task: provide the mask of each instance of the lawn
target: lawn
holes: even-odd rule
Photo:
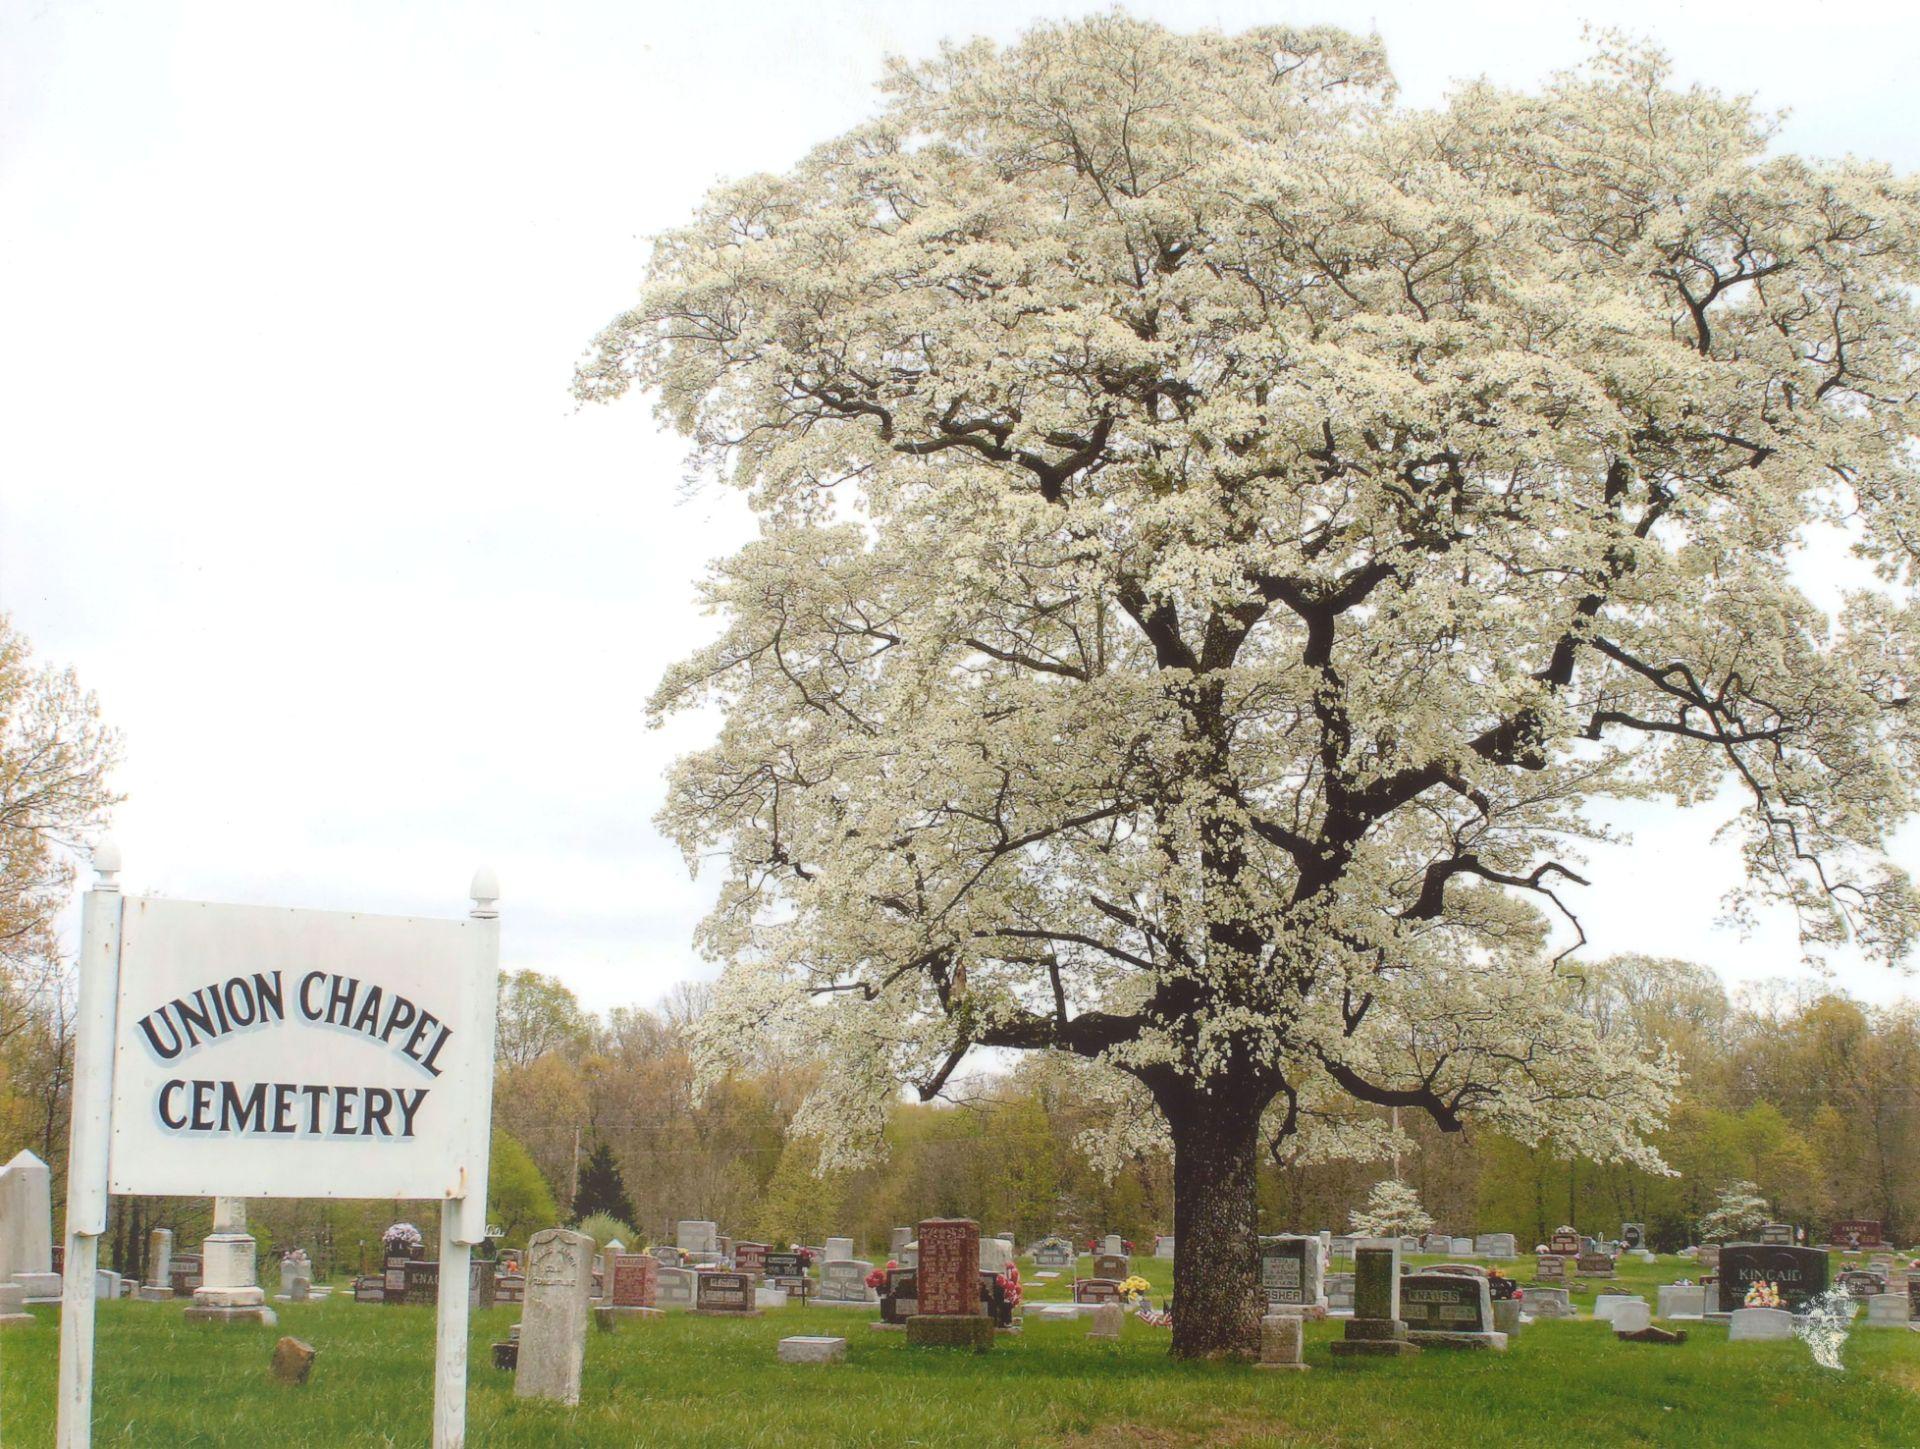
[[[1084,1323],[1032,1323],[982,1357],[907,1347],[901,1334],[869,1331],[862,1310],[786,1309],[735,1322],[678,1314],[589,1336],[582,1404],[576,1409],[514,1400],[510,1377],[491,1368],[486,1344],[505,1335],[516,1308],[475,1315],[468,1440],[476,1446],[635,1445],[873,1445],[1270,1446],[1521,1445],[1824,1446],[1920,1446],[1920,1334],[1858,1327],[1847,1345],[1844,1374],[1818,1369],[1798,1342],[1729,1345],[1723,1327],[1693,1324],[1681,1347],[1623,1344],[1592,1321],[1532,1324],[1504,1355],[1430,1351],[1415,1359],[1335,1366],[1326,1344],[1340,1333],[1338,1321],[1309,1328],[1308,1374],[1269,1373],[1223,1364],[1174,1365],[1165,1358],[1167,1334],[1129,1320],[1119,1344],[1089,1342]],[[99,1315],[95,1443],[148,1446],[356,1446],[425,1444],[430,1433],[432,1311],[355,1304],[339,1293],[327,1302],[282,1306],[278,1329],[188,1326],[178,1304],[107,1303]],[[52,1444],[58,1316],[42,1307],[39,1324],[0,1333],[0,1445],[22,1449]],[[851,1357],[843,1366],[793,1368],[775,1362],[774,1342],[788,1333],[844,1333]],[[320,1350],[310,1383],[291,1389],[270,1379],[266,1363],[281,1332],[303,1337]],[[1686,1270],[1680,1259],[1624,1268],[1623,1282],[1646,1293]],[[1164,1288],[1169,1264],[1148,1262],[1145,1273]]]

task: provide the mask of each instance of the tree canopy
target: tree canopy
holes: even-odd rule
[[[703,467],[751,492],[763,526],[705,585],[724,631],[661,683],[657,713],[718,704],[719,740],[678,764],[662,819],[692,858],[723,851],[728,877],[702,940],[729,968],[709,1021],[716,1046],[776,1025],[815,1043],[830,1063],[803,1124],[834,1148],[873,1140],[899,1082],[933,1095],[976,1047],[1057,1050],[1124,1073],[1148,1091],[1174,1136],[1177,1204],[1252,1194],[1250,1168],[1221,1172],[1271,1101],[1270,1135],[1303,1151],[1337,1151],[1352,1098],[1642,1162],[1673,1077],[1636,1032],[1596,1030],[1565,964],[1596,800],[1660,797],[1690,805],[1734,783],[1749,903],[1785,902],[1811,948],[1851,939],[1883,959],[1909,947],[1917,904],[1885,841],[1911,811],[1916,273],[1920,271],[1920,189],[1876,164],[1766,154],[1771,126],[1746,100],[1674,86],[1663,56],[1613,43],[1532,95],[1468,84],[1435,111],[1398,108],[1377,42],[1318,27],[1184,35],[1113,13],[892,67],[879,114],[782,173],[719,187],[691,223],[660,238],[641,300],[606,328],[576,377],[584,399],[649,389]],[[1860,585],[1830,610],[1803,587],[1794,560],[1815,534],[1839,535],[1862,561]],[[1211,1172],[1181,1179],[1182,1146]]]

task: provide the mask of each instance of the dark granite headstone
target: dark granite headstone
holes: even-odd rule
[[[697,1309],[702,1312],[747,1314],[755,1311],[755,1290],[753,1276],[738,1272],[701,1272],[697,1278]]]
[[[1615,1262],[1612,1256],[1606,1253],[1582,1253],[1576,1260],[1576,1275],[1585,1278],[1611,1278],[1615,1271]]]
[[[1572,1229],[1564,1228],[1555,1232],[1550,1236],[1548,1245],[1550,1253],[1561,1256],[1578,1256],[1583,1248],[1581,1235]]]
[[[913,1268],[895,1268],[887,1271],[887,1279],[881,1298],[882,1321],[903,1326],[907,1319],[917,1313],[917,1270]]]
[[[1407,1325],[1410,1335],[1425,1332],[1452,1333],[1488,1333],[1494,1330],[1485,1309],[1490,1298],[1483,1279],[1466,1275],[1420,1272],[1403,1276],[1400,1287],[1400,1317]]]
[[[783,1252],[768,1251],[764,1256],[762,1271],[772,1280],[804,1277],[804,1264],[799,1254],[791,1251]]]
[[[1788,1245],[1758,1244],[1733,1244],[1723,1247],[1718,1275],[1720,1312],[1730,1312],[1744,1306],[1746,1294],[1751,1285],[1762,1280],[1775,1284],[1788,1311],[1802,1313],[1810,1301],[1825,1292],[1829,1285],[1829,1258],[1823,1250]]]
[[[1769,1223],[1762,1225],[1759,1231],[1759,1243],[1768,1246],[1792,1246],[1795,1242],[1795,1230],[1793,1225],[1785,1223]]]
[[[1118,1302],[1120,1297],[1120,1286],[1117,1281],[1107,1278],[1089,1278],[1076,1280],[1073,1286],[1073,1301],[1082,1304],[1101,1304]]]
[[[403,1272],[403,1297],[405,1303],[418,1306],[433,1306],[438,1304],[440,1264],[436,1261],[407,1260]]]
[[[1887,1292],[1887,1281],[1880,1273],[1862,1269],[1851,1269],[1840,1273],[1838,1283],[1854,1298],[1866,1298]]]

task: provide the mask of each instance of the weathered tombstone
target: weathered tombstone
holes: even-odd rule
[[[1417,1272],[1405,1276],[1400,1284],[1400,1314],[1407,1327],[1409,1340],[1421,1346],[1465,1347],[1505,1350],[1508,1338],[1493,1328],[1490,1292],[1485,1278],[1454,1273]]]
[[[1092,1262],[1092,1277],[1111,1279],[1118,1281],[1130,1276],[1130,1260],[1124,1255],[1103,1253],[1094,1256]]]
[[[1580,1254],[1576,1260],[1576,1275],[1581,1278],[1592,1278],[1609,1279],[1614,1276],[1616,1269],[1615,1259],[1604,1251]]]
[[[312,1345],[291,1337],[283,1337],[278,1341],[271,1363],[271,1373],[278,1382],[294,1385],[304,1384],[308,1379],[316,1352]],[[288,1287],[291,1294],[292,1285],[289,1281]]]
[[[354,1281],[354,1302],[359,1303],[384,1303],[386,1299],[384,1275],[367,1275],[358,1277]]]
[[[1333,1258],[1350,1260],[1354,1257],[1356,1245],[1361,1240],[1353,1234],[1334,1235],[1331,1241],[1330,1253]]]
[[[682,1220],[676,1223],[676,1247],[681,1254],[700,1256],[716,1256],[718,1251],[717,1223],[706,1220]]]
[[[1771,1282],[1778,1290],[1787,1312],[1804,1312],[1810,1301],[1827,1291],[1829,1284],[1829,1257],[1823,1250],[1787,1245],[1737,1244],[1727,1245],[1721,1254],[1719,1306],[1722,1313],[1744,1308],[1747,1291],[1757,1282]]]
[[[649,1248],[649,1254],[664,1266],[678,1268],[685,1265],[686,1256],[678,1247],[670,1245],[660,1245]]]
[[[1524,1307],[1527,1313],[1536,1320],[1544,1318],[1573,1318],[1577,1314],[1571,1302],[1570,1290],[1564,1287],[1535,1286],[1527,1289]]]
[[[777,1358],[781,1363],[804,1364],[823,1364],[845,1361],[848,1341],[842,1337],[820,1336],[793,1336],[781,1339],[777,1348]]]
[[[696,1269],[662,1266],[657,1270],[656,1303],[663,1308],[691,1308],[695,1307],[698,1275]]]
[[[141,1287],[140,1296],[151,1301],[163,1301],[172,1297],[171,1276],[173,1232],[166,1228],[153,1228],[148,1235],[148,1281]]]
[[[1640,1223],[1626,1222],[1621,1225],[1620,1241],[1627,1250],[1638,1250],[1644,1246],[1645,1238],[1644,1224]]]
[[[1867,1300],[1866,1323],[1873,1326],[1908,1326],[1911,1317],[1910,1300],[1907,1292],[1877,1294]]]
[[[909,1344],[971,1347],[979,1351],[992,1346],[994,1325],[983,1311],[979,1286],[980,1245],[978,1224],[968,1219],[930,1219],[919,1224],[918,1247],[917,1312],[906,1322]]]
[[[1564,1282],[1566,1275],[1567,1257],[1555,1253],[1550,1253],[1537,1256],[1536,1261],[1536,1281]]]
[[[213,1232],[202,1243],[203,1280],[184,1316],[189,1322],[252,1322],[270,1326],[278,1322],[274,1311],[265,1304],[265,1292],[257,1285],[256,1242],[248,1232],[244,1201],[231,1197],[217,1197],[215,1203]]]
[[[769,1244],[743,1241],[734,1243],[733,1256],[736,1271],[762,1276],[766,1271],[766,1261],[771,1249]]]
[[[1304,1338],[1304,1320],[1299,1314],[1267,1314],[1261,1321],[1260,1354],[1256,1367],[1265,1370],[1303,1371],[1308,1367],[1303,1360]],[[1317,1238],[1312,1240],[1318,1246]]]
[[[1436,1232],[1429,1232],[1421,1237],[1421,1251],[1426,1254],[1448,1255],[1452,1250],[1452,1235]]]
[[[1260,1239],[1257,1247],[1259,1283],[1270,1311],[1315,1316],[1324,1315],[1328,1306],[1323,1284],[1324,1272],[1318,1237],[1284,1235]]]
[[[1722,1249],[1720,1244],[1701,1244],[1697,1250],[1696,1261],[1702,1271],[1710,1273],[1718,1271]]]
[[[1156,1235],[1154,1254],[1157,1260],[1172,1261],[1175,1255],[1175,1237],[1171,1235]]]
[[[1031,1255],[1036,1269],[1045,1269],[1057,1271],[1073,1268],[1078,1258],[1073,1244],[1063,1237],[1051,1236],[1042,1239],[1034,1245]]]
[[[656,1258],[644,1253],[621,1253],[613,1256],[611,1280],[611,1305],[617,1312],[625,1310],[652,1309],[656,1307],[655,1300],[661,1266]]]
[[[1474,1241],[1474,1251],[1477,1255],[1500,1260],[1511,1259],[1517,1256],[1517,1246],[1515,1236],[1510,1233],[1492,1233],[1478,1235]]]
[[[698,1274],[695,1311],[702,1314],[737,1316],[752,1316],[757,1314],[755,1283],[752,1275],[737,1272],[707,1271]]]
[[[875,1291],[868,1287],[866,1279],[873,1270],[871,1261],[856,1259],[830,1259],[822,1264],[816,1300],[823,1304],[872,1304],[875,1300]]]
[[[1768,1246],[1794,1246],[1796,1239],[1795,1228],[1790,1224],[1784,1223],[1766,1223],[1759,1229],[1759,1243]]]
[[[591,1289],[591,1262],[595,1244],[590,1236],[556,1228],[536,1233],[530,1241],[526,1273],[527,1286],[522,1317],[514,1391],[517,1397],[542,1397],[571,1405],[578,1403]]]
[[[1620,1293],[1607,1294],[1603,1293],[1596,1296],[1593,1315],[1597,1321],[1611,1321],[1614,1315],[1621,1307],[1631,1304],[1639,1304],[1644,1306],[1644,1300],[1637,1295]]]
[[[505,1304],[518,1304],[524,1302],[525,1282],[524,1274],[517,1272],[509,1272],[498,1275],[495,1280],[495,1302]]]
[[[21,1282],[23,1275],[47,1275],[56,1272],[53,1253],[50,1172],[49,1166],[30,1151],[22,1149],[0,1171],[0,1283]]]
[[[17,1282],[0,1283],[0,1329],[12,1326],[32,1325],[37,1322],[36,1316],[26,1311],[25,1288]]]
[[[403,1271],[404,1285],[402,1299],[406,1305],[426,1307],[437,1306],[439,1299],[439,1264],[437,1260],[408,1260]]]
[[[890,1255],[896,1255],[908,1245],[913,1239],[913,1230],[908,1227],[896,1226],[890,1230],[889,1245]]]
[[[1354,1313],[1345,1325],[1344,1338],[1330,1346],[1336,1357],[1404,1354],[1419,1351],[1408,1339],[1408,1326],[1400,1317],[1400,1251],[1398,1243],[1387,1239],[1357,1239],[1354,1248]]]
[[[1329,1272],[1324,1279],[1330,1313],[1350,1315],[1354,1307],[1354,1274],[1350,1272]]]
[[[1729,1312],[1729,1342],[1778,1340],[1793,1338],[1793,1316],[1785,1310],[1741,1307]]]
[[[1657,1316],[1663,1319],[1680,1318],[1702,1318],[1705,1312],[1706,1289],[1698,1285],[1666,1284],[1657,1288]]]
[[[852,1260],[855,1256],[855,1245],[852,1237],[828,1237],[825,1242],[825,1258],[829,1260]]]
[[[1118,1234],[1107,1234],[1102,1245],[1102,1252],[1109,1255],[1124,1256],[1126,1252],[1123,1237]]]
[[[1652,1314],[1646,1303],[1636,1298],[1618,1305],[1607,1318],[1617,1335],[1628,1335],[1642,1332],[1652,1325]]]
[[[1091,1325],[1087,1335],[1089,1339],[1116,1341],[1120,1339],[1125,1316],[1124,1309],[1116,1300],[1097,1305],[1090,1315]]]
[[[1559,1256],[1578,1256],[1583,1250],[1581,1235],[1570,1226],[1562,1226],[1550,1235],[1548,1246],[1550,1253]]]

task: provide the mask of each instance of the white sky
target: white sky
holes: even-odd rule
[[[924,54],[947,34],[1015,35],[1030,18],[1097,7],[875,0],[788,3],[108,4],[13,0],[0,5],[0,601],[48,658],[76,664],[128,739],[118,828],[130,889],[221,899],[433,913],[458,912],[474,864],[500,868],[507,963],[557,972],[593,1007],[652,1000],[677,978],[706,973],[689,940],[710,893],[651,827],[666,761],[701,737],[698,723],[648,733],[642,704],[662,669],[712,627],[691,606],[697,567],[745,537],[746,514],[731,495],[681,495],[680,449],[639,401],[577,413],[566,391],[573,360],[638,284],[646,234],[680,221],[715,179],[779,167],[867,113],[884,53]],[[1816,155],[1850,151],[1920,171],[1920,7],[1866,2],[1817,23],[1803,4],[1186,3],[1133,7],[1178,26],[1323,20],[1382,31],[1409,103],[1431,103],[1459,76],[1528,84],[1581,55],[1581,16],[1656,35],[1684,75],[1794,109],[1783,144]],[[1714,819],[1644,821],[1635,850],[1607,853],[1579,904],[1596,947],[1692,955],[1738,980],[1794,972],[1798,948],[1778,919],[1747,940],[1712,923],[1736,864],[1709,844]],[[1841,962],[1841,984],[1875,1000],[1904,992],[1903,978]]]

